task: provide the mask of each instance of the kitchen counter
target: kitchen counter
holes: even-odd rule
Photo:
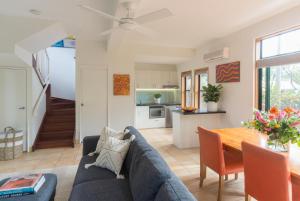
[[[209,114],[220,114],[224,113],[223,114],[227,112],[225,111],[221,111],[223,110],[213,112],[203,111],[197,110],[193,112],[185,112],[181,110],[174,110],[172,111],[183,115],[194,115]]]
[[[181,103],[163,103],[159,104],[151,103],[144,103],[140,104],[136,104],[136,106],[153,106],[151,105],[157,106],[161,106],[159,105],[164,106],[170,106],[177,105],[181,105]]]
[[[209,112],[196,111],[194,112],[184,112],[180,110],[174,111],[173,109],[173,144],[177,147],[181,149],[186,148],[199,147],[199,138],[196,133],[199,126],[209,129],[216,129],[225,127],[224,123],[227,115],[225,111]]]

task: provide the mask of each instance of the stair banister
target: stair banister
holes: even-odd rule
[[[47,90],[49,86],[50,88],[50,84],[48,81],[45,85],[45,86],[39,95],[39,96],[35,104],[34,105],[32,114],[33,114],[34,117],[36,115],[40,104],[41,104],[44,93],[46,96],[46,92]]]

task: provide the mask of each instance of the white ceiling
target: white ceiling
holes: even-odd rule
[[[162,8],[168,8],[175,16],[144,25],[158,32],[159,36],[153,40],[140,35],[131,32],[126,34],[126,41],[182,47],[196,47],[207,41],[227,35],[278,13],[296,6],[300,4],[300,0],[141,0],[140,4],[136,12],[136,16],[142,15]],[[115,14],[118,0],[24,0],[1,0],[0,14],[5,15],[35,17],[50,20],[62,22],[70,33],[83,38],[91,40],[99,39],[99,33],[111,27],[112,22],[93,13],[81,9],[77,6],[80,2],[89,5],[111,14]],[[27,11],[30,9],[37,9],[42,11],[42,16],[34,16]]]
[[[110,14],[114,15],[118,1],[119,0],[24,0],[1,0],[0,15],[17,16],[50,20],[54,22],[62,22],[70,34],[73,34],[79,37],[89,40],[99,39],[99,33],[105,30],[110,28],[112,26],[112,22],[108,20],[102,18],[95,14],[82,9],[77,6],[81,3],[89,5],[95,8],[100,9]],[[38,16],[33,15],[28,11],[31,9],[35,9],[41,11],[42,14]]]
[[[257,22],[296,6],[300,4],[300,0],[142,0],[136,14],[140,15],[163,8],[169,8],[175,16],[144,25],[154,30],[155,30],[159,33],[159,37],[151,40],[138,34],[132,33],[128,34],[128,40],[142,42],[161,44],[172,46],[187,47],[196,47],[207,41],[225,36]]]

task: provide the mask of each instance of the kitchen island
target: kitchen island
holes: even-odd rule
[[[199,147],[199,141],[197,131],[197,127],[201,126],[210,129],[217,129],[223,127],[224,118],[227,112],[223,111],[210,112],[197,110],[194,112],[184,112],[180,110],[174,110],[173,113],[173,144],[180,149],[185,148]]]

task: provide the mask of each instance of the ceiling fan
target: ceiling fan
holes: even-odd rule
[[[119,18],[110,14],[107,13],[84,4],[78,5],[82,8],[100,15],[101,16],[114,21],[118,22],[118,26],[109,30],[105,31],[100,34],[102,36],[108,35],[110,34],[117,29],[120,29],[130,31],[134,31],[150,37],[154,37],[156,34],[157,36],[156,32],[144,26],[143,25],[143,24],[154,21],[160,20],[174,15],[166,8],[161,9],[141,16],[135,17],[135,13],[136,3],[135,3],[131,1],[124,1],[121,3],[127,10],[126,16]]]

